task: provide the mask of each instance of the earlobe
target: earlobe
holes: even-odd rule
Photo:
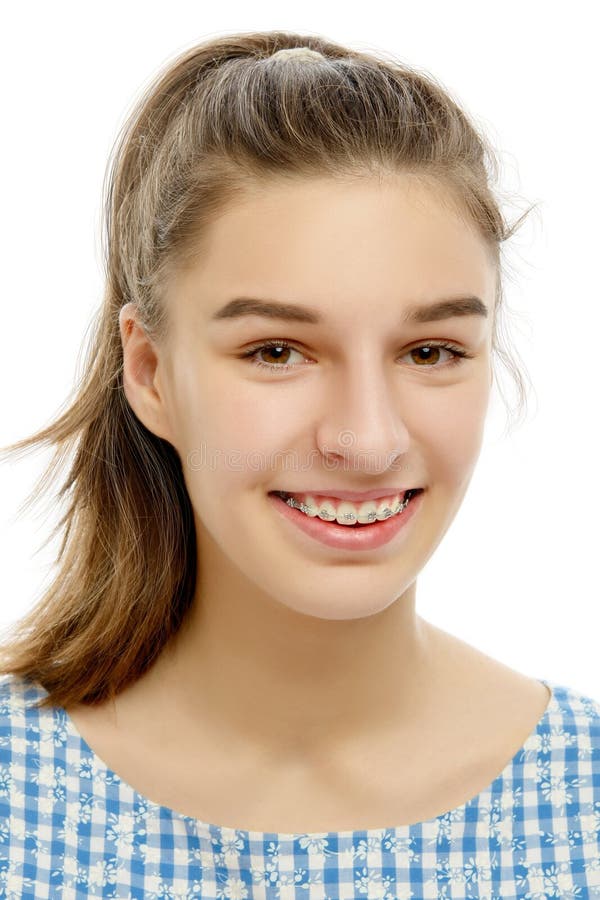
[[[170,432],[167,426],[167,419],[164,399],[156,388],[159,360],[155,347],[138,320],[135,303],[126,303],[119,312],[119,324],[123,354],[123,388],[127,401],[137,417],[148,429],[159,437],[170,441]]]

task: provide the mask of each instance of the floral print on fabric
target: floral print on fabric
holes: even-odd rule
[[[531,900],[600,898],[600,703],[567,687],[540,679],[552,692],[548,707],[519,751],[488,787],[459,807],[424,822],[376,830],[302,834],[253,832],[202,822],[150,801],[108,769],[80,735],[64,709],[35,710],[32,703],[45,694],[43,687],[11,675],[0,677],[0,898],[121,898],[125,900],[345,900],[476,900]]]

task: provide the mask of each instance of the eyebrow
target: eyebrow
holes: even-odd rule
[[[241,297],[232,299],[211,316],[211,321],[236,320],[250,316],[258,316],[269,319],[312,324],[320,324],[324,322],[322,314],[313,308],[271,300]],[[446,299],[442,299],[427,305],[413,305],[407,309],[402,320],[402,324],[413,324],[428,323],[455,317],[474,316],[488,317],[488,306],[474,294]]]

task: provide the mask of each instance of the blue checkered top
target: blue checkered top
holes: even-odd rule
[[[150,801],[108,768],[81,736],[63,708],[36,710],[32,704],[47,693],[36,684],[7,674],[0,678],[0,898],[139,898],[257,900],[338,900],[356,898],[384,900],[480,898],[491,900],[600,897],[600,703],[568,687],[540,679],[552,692],[548,707],[524,744],[489,786],[462,805],[423,822],[391,828],[322,833],[267,833],[209,824]]]

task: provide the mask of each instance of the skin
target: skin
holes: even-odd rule
[[[549,701],[546,689],[431,625],[416,613],[416,580],[460,509],[480,451],[492,380],[491,343],[496,271],[484,239],[442,191],[400,174],[387,179],[321,180],[270,184],[213,222],[196,262],[170,283],[167,300],[171,327],[167,341],[156,346],[141,328],[131,303],[120,312],[126,397],[142,423],[177,448],[195,515],[199,577],[191,613],[176,637],[149,672],[104,709],[72,711],[80,731],[142,791],[167,757],[179,760],[182,777],[153,790],[152,798],[201,817],[228,815],[205,799],[210,786],[198,780],[199,760],[210,760],[218,773],[220,747],[231,747],[227,779],[239,775],[238,827],[277,828],[277,791],[296,791],[298,822],[286,819],[283,827],[307,828],[306,808],[320,803],[330,826],[357,827],[359,799],[342,804],[342,782],[364,778],[365,762],[373,765],[371,817],[390,809],[386,824],[438,813],[487,785],[527,737]],[[280,520],[266,496],[273,489],[336,488],[361,491],[396,485],[425,488],[420,510],[402,536],[377,550],[356,552],[328,549]],[[249,318],[210,322],[211,315],[233,297],[272,298],[320,310],[323,325]],[[407,327],[400,322],[408,306],[473,293],[488,306],[488,317],[465,316]],[[269,372],[240,357],[245,349],[269,338],[289,340],[295,349],[281,358],[296,367],[284,374]],[[410,349],[437,340],[452,341],[471,355],[454,366],[446,350],[424,365]],[[241,801],[241,784],[248,776],[258,791],[271,785],[271,804],[259,811]],[[437,771],[452,772],[452,747],[457,748],[455,793],[444,794]],[[200,464],[200,447],[221,450],[217,465]],[[140,769],[138,744],[149,747],[145,781]],[[259,358],[275,367],[278,359],[264,349]],[[299,462],[286,470],[282,461],[292,451]],[[465,729],[482,737],[465,748]]]

